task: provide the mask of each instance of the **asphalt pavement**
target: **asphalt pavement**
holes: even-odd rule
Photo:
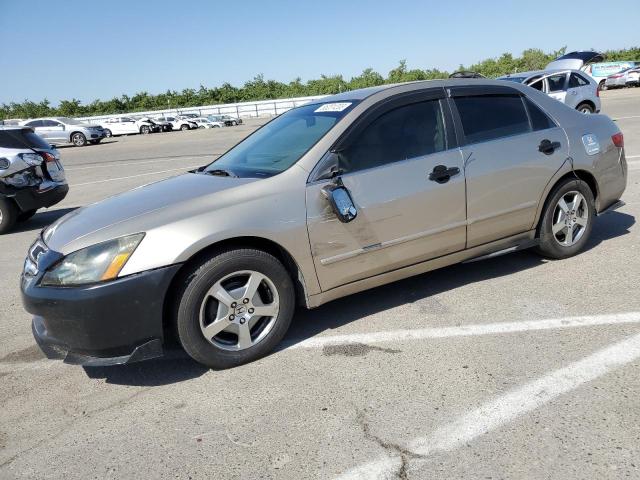
[[[602,92],[603,111],[617,121],[624,134],[630,171],[623,209],[598,218],[586,250],[572,259],[549,262],[528,251],[481,262],[453,266],[344,298],[310,311],[299,310],[280,350],[254,363],[226,371],[208,371],[175,350],[162,359],[121,367],[85,369],[43,359],[31,336],[30,318],[21,305],[18,282],[26,250],[41,228],[70,210],[147,183],[165,178],[211,161],[266,120],[250,120],[244,125],[231,128],[112,138],[96,146],[60,148],[71,189],[63,203],[42,211],[0,241],[0,479],[354,479],[394,478],[423,479],[601,479],[640,478],[640,241],[636,219],[640,212],[640,88],[636,89]]]

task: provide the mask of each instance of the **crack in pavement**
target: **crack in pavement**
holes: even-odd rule
[[[398,470],[396,473],[396,477],[401,480],[408,480],[407,470],[409,461],[413,459],[425,459],[425,456],[415,453],[397,444],[384,440],[372,432],[366,417],[364,410],[357,410],[356,421],[361,428],[366,439],[376,443],[382,448],[388,452],[393,452],[391,456],[399,456],[401,462]]]

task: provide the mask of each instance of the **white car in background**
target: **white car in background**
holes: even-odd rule
[[[229,115],[221,114],[216,115],[208,115],[207,118],[211,121],[218,122],[222,122],[226,126],[235,126],[243,123],[242,119]]]
[[[640,82],[640,67],[635,67],[633,68],[629,68],[618,73],[608,76],[605,82],[606,88],[622,88],[626,87],[639,86]]]
[[[203,117],[194,117],[190,119],[197,124],[199,128],[220,128],[224,126],[224,122],[217,122],[211,121],[207,118]]]
[[[168,117],[157,117],[153,119],[162,122],[167,122],[171,125],[173,130],[183,130],[181,131],[188,130],[198,128],[196,124],[188,119],[184,119],[177,117],[170,116]]]
[[[575,70],[540,70],[511,74],[497,79],[522,83],[545,93],[559,101],[585,114],[600,113],[601,105],[597,81],[583,72]]]
[[[115,118],[110,118],[101,122],[101,124],[104,129],[106,137],[121,135],[138,134],[147,134],[159,131],[159,127],[146,120],[139,120],[129,117],[113,117]]]

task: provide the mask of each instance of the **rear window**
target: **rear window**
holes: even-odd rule
[[[468,143],[475,143],[530,132],[529,120],[520,96],[516,95],[485,95],[481,96],[458,97],[454,100],[461,118],[464,134]]]
[[[11,129],[9,130],[0,130],[0,147],[7,148],[23,149],[28,148],[42,148],[47,149],[51,148],[49,144],[45,142],[42,138],[28,129]]]

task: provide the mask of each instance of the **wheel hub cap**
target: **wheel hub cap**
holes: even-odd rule
[[[567,247],[574,245],[581,239],[584,234],[588,224],[589,216],[588,205],[584,196],[580,192],[572,191],[563,195],[558,202],[554,210],[552,225],[552,232],[556,241],[562,246]]]
[[[219,348],[231,351],[243,350],[252,347],[264,339],[273,328],[279,312],[279,298],[277,290],[273,282],[264,274],[254,271],[240,271],[226,276],[212,286],[204,297],[200,310],[200,325],[202,333],[207,341]]]

